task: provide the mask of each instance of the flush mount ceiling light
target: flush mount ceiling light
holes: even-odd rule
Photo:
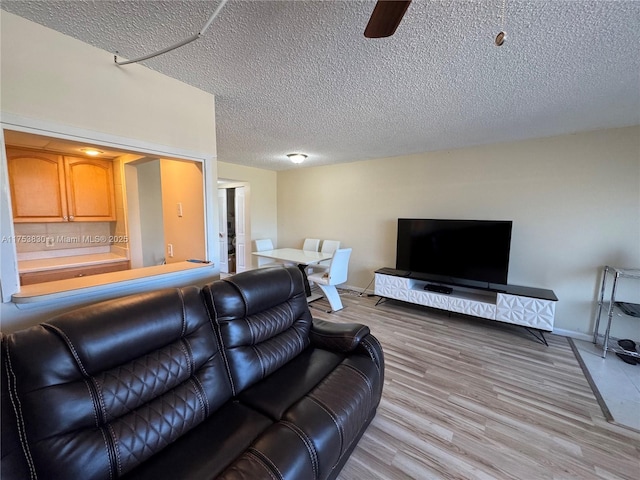
[[[307,155],[299,153],[290,153],[292,154],[287,154],[287,156],[293,163],[298,164],[302,163],[307,157]]]
[[[101,154],[105,152],[96,149],[90,148],[82,148],[81,151],[87,155],[92,156],[96,156]]]

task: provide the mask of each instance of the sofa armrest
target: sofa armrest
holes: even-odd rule
[[[331,350],[343,352],[350,352],[354,350],[359,346],[361,342],[370,332],[369,328],[365,325],[354,323],[335,323],[317,319],[313,319],[312,327],[310,333],[310,340],[313,345]]]

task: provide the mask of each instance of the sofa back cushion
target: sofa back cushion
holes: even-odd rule
[[[229,367],[234,394],[238,394],[251,385],[264,378],[295,357],[309,345],[309,335],[312,319],[306,300],[302,275],[297,267],[273,267],[247,271],[205,286],[202,292],[219,331],[220,339]]]
[[[38,326],[9,335],[3,343],[3,359],[7,367],[9,392],[18,422],[20,438],[32,478],[113,479],[128,471],[201,422],[231,396],[230,384],[212,325],[197,288],[188,287],[179,289],[167,289],[104,302],[64,314]]]

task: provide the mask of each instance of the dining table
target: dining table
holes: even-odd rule
[[[306,296],[311,297],[311,291],[306,272],[307,267],[332,258],[333,254],[324,252],[312,251],[294,248],[279,248],[277,249],[252,252],[253,255],[276,260],[280,262],[294,264],[302,271]]]

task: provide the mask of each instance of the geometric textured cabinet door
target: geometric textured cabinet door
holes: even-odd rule
[[[449,303],[448,310],[453,312],[460,313],[477,317],[495,320],[496,316],[496,305],[494,304],[483,302],[457,298],[451,298]]]
[[[496,320],[542,330],[551,331],[553,330],[556,302],[542,299],[498,293],[497,298],[497,305]]]
[[[407,278],[389,275],[382,275],[375,273],[375,293],[384,297],[405,301],[409,301],[409,294],[411,290],[411,281]]]
[[[113,162],[104,160],[91,158],[80,158],[64,156],[66,179],[67,183],[66,187],[69,221],[116,221],[113,176]]]

